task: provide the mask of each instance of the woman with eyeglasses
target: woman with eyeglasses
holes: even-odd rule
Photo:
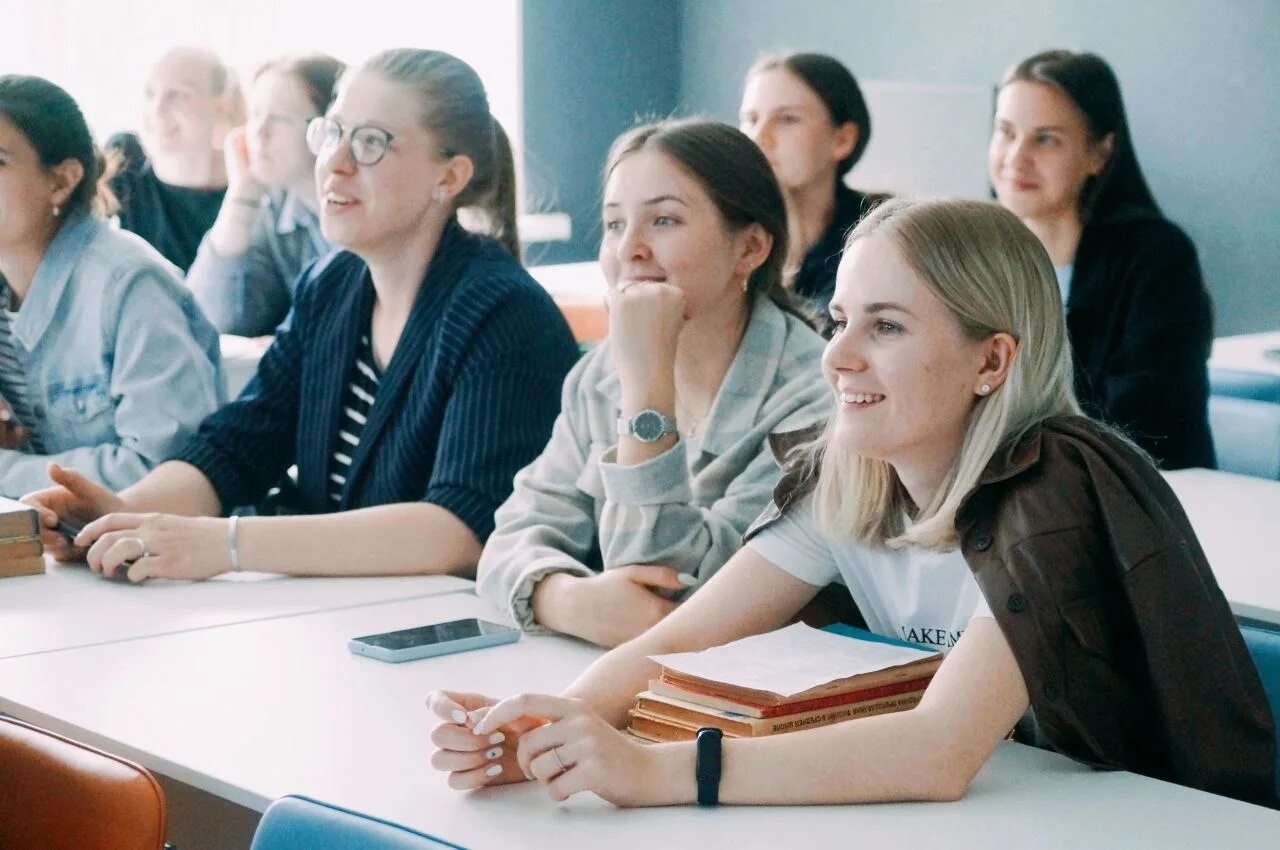
[[[228,190],[215,223],[204,238],[186,280],[206,314],[222,333],[250,336],[269,335],[288,313],[300,272],[332,247],[321,231],[314,156],[307,145],[306,128],[309,121],[326,110],[344,65],[332,56],[316,55],[269,61],[257,71],[249,93],[249,123],[230,132],[225,145]]]
[[[340,250],[313,265],[298,285],[294,307],[240,398],[209,418],[186,448],[134,486],[115,494],[61,468],[50,469],[57,486],[25,497],[40,513],[45,544],[61,559],[86,556],[91,569],[139,581],[152,577],[202,579],[230,570],[329,575],[471,572],[493,525],[493,512],[511,492],[513,475],[542,451],[558,412],[561,383],[579,353],[568,328],[551,298],[518,264],[511,153],[475,70],[446,52],[404,49],[381,53],[342,78],[333,107],[309,125],[308,139],[316,155],[322,231]],[[255,503],[296,463],[298,516],[223,517],[236,506]],[[496,227],[497,239],[462,230],[455,213],[476,205]],[[89,523],[72,542],[52,530],[59,518]]]

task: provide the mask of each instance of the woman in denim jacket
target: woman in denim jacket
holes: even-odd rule
[[[7,403],[0,434],[0,493],[15,496],[48,484],[47,465],[52,460],[112,489],[131,485],[190,438],[203,418],[219,406],[222,394],[217,334],[179,282],[174,268],[140,238],[114,229],[95,213],[109,212],[110,198],[98,185],[104,171],[81,111],[66,91],[36,76],[0,75],[0,392]]]

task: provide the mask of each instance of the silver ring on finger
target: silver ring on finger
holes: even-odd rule
[[[147,558],[151,555],[146,540],[140,537],[133,537],[131,539],[137,542],[141,551],[137,559]]]
[[[561,748],[557,746],[551,750],[551,752],[560,769],[560,773],[567,771],[569,766],[562,761],[559,750]]]

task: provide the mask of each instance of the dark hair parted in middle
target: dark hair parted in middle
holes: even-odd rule
[[[444,156],[466,156],[473,164],[473,178],[456,199],[457,206],[476,208],[488,221],[490,232],[516,259],[520,258],[516,213],[514,162],[509,141],[499,122],[491,115],[488,98],[481,79],[471,66],[451,54],[434,50],[402,48],[383,51],[370,59],[361,67],[377,72],[387,79],[417,89],[422,103],[421,122],[434,137]]]
[[[1104,219],[1122,210],[1160,216],[1160,210],[1143,176],[1132,142],[1118,79],[1106,61],[1093,53],[1077,53],[1067,50],[1050,50],[1033,55],[1009,69],[1001,82],[1001,89],[1015,82],[1029,82],[1049,85],[1066,95],[1081,113],[1093,142],[1112,135],[1112,152],[1100,175],[1087,179],[1081,192],[1079,209],[1082,224]]]
[[[642,125],[623,134],[610,146],[603,177],[605,183],[622,159],[646,149],[655,149],[671,159],[688,174],[695,178],[712,201],[728,227],[738,230],[757,223],[770,235],[772,243],[768,257],[751,275],[747,284],[749,295],[765,294],[785,310],[809,320],[797,307],[790,293],[783,285],[783,272],[788,246],[788,226],[785,202],[771,166],[759,147],[738,129],[719,122],[702,119],[680,119]]]
[[[106,184],[113,170],[95,146],[84,116],[75,100],[61,87],[40,77],[19,75],[0,75],[0,115],[24,136],[36,151],[42,166],[49,169],[71,158],[79,161],[83,169],[83,176],[65,204],[65,212],[70,213],[83,210],[111,216],[116,210],[116,201]]]
[[[748,71],[747,78],[768,70],[783,69],[798,77],[826,106],[833,124],[838,127],[846,123],[854,123],[858,129],[857,141],[852,151],[837,165],[837,181],[841,180],[860,159],[870,139],[872,128],[870,114],[860,87],[852,72],[840,61],[828,55],[815,53],[794,53],[782,55],[772,54],[762,57]]]

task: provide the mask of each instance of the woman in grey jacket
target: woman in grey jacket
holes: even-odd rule
[[[787,237],[785,204],[767,160],[745,135],[723,124],[680,120],[636,128],[615,141],[606,166],[600,262],[609,286],[609,339],[580,362],[565,382],[561,413],[544,454],[517,476],[514,493],[495,516],[496,526],[478,565],[478,592],[511,612],[522,627],[564,632],[610,647],[636,636],[671,611],[680,595],[709,577],[738,549],[743,530],[767,503],[779,472],[768,446],[768,437],[823,422],[831,404],[816,369],[823,341],[791,308],[780,282]]]
[[[132,484],[192,436],[201,420],[218,408],[222,395],[217,335],[178,280],[177,270],[137,236],[113,229],[94,212],[107,212],[110,196],[99,188],[103,167],[79,107],[64,90],[40,77],[0,76],[0,391],[8,405],[0,430],[0,493],[11,497],[48,485],[47,466],[52,460],[112,489]]]

